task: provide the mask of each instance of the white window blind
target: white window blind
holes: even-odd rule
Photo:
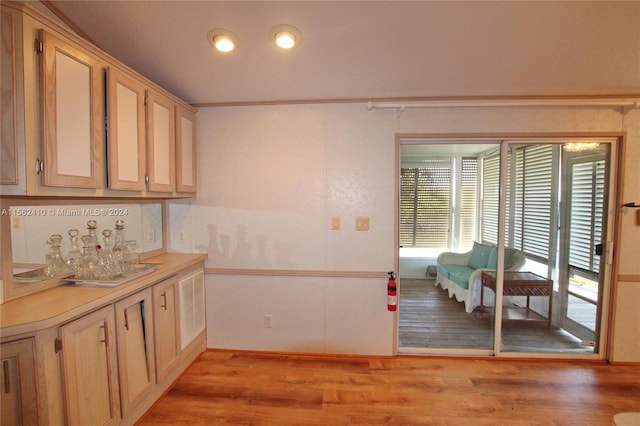
[[[520,249],[529,257],[547,261],[549,256],[552,213],[554,212],[553,204],[553,146],[549,143],[539,145],[529,145],[516,149],[516,165],[515,176],[508,181],[515,183],[515,214],[513,247]]]
[[[571,209],[570,231],[569,235],[570,241],[569,263],[572,268],[598,273],[600,258],[595,253],[595,246],[602,241],[602,228],[603,224],[602,213],[604,205],[605,161],[595,161],[584,163],[574,164],[572,168]]]
[[[485,157],[482,162],[482,193],[481,240],[486,243],[497,244],[498,227],[499,197],[499,167],[500,163],[499,155],[489,157]]]

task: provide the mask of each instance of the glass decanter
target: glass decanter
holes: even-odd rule
[[[124,259],[127,248],[126,245],[125,234],[125,230],[126,226],[123,220],[116,220],[114,228],[115,228],[115,239],[112,251],[114,259],[119,265],[121,272],[124,272]]]
[[[79,229],[69,229],[68,233],[70,240],[70,248],[65,260],[67,265],[71,272],[75,271],[79,268],[82,261],[82,254],[78,247]]]
[[[102,265],[104,276],[114,276],[119,275],[122,271],[119,262],[115,258],[112,252],[110,243],[110,239],[112,234],[112,230],[108,229],[104,229],[102,232],[103,238],[103,244],[101,250],[99,250],[99,254],[100,264]]]
[[[94,247],[98,247],[100,245],[99,244],[96,232],[97,228],[97,222],[94,220],[91,220],[87,221],[87,227],[88,235],[92,238],[92,242]]]
[[[50,277],[55,277],[67,273],[69,270],[62,256],[61,251],[62,236],[58,234],[55,234],[50,236],[46,243],[50,245],[49,253],[47,257],[47,263],[45,269],[45,276]]]
[[[76,274],[76,278],[84,280],[96,280],[103,276],[103,269],[98,259],[96,246],[91,235],[83,235],[81,238],[83,245],[83,256],[81,265]]]

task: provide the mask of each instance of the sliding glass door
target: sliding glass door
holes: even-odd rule
[[[611,172],[611,150],[616,140],[591,140],[592,145],[584,145],[584,140],[539,139],[530,140],[509,139],[500,141],[470,140],[443,141],[400,140],[401,161],[400,228],[400,352],[477,353],[521,352],[594,354],[598,352],[604,299],[608,293],[606,253],[608,233],[609,176]]]

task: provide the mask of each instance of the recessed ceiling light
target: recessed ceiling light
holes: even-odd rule
[[[215,49],[221,52],[226,53],[230,52],[236,49],[237,45],[237,39],[231,31],[224,29],[218,29],[210,30],[207,36],[209,41]]]
[[[277,46],[283,49],[290,49],[295,47],[301,43],[302,37],[300,31],[296,28],[290,25],[283,24],[273,27],[270,31],[270,36]]]

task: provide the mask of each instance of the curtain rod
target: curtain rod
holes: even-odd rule
[[[394,109],[403,110],[409,108],[462,108],[485,107],[533,107],[537,106],[552,107],[622,107],[625,114],[632,109],[640,109],[640,99],[622,98],[610,98],[574,99],[568,98],[566,99],[497,99],[493,100],[489,99],[465,100],[440,100],[409,102],[400,103],[398,102],[377,102],[369,101],[366,105],[366,109],[370,111],[376,109]]]

